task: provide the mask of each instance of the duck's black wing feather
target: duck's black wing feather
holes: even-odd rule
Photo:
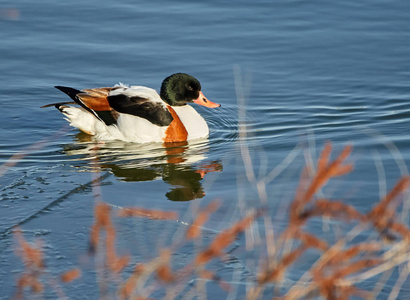
[[[138,96],[130,96],[123,94],[118,94],[116,95],[111,95],[107,97],[110,106],[116,111],[120,113],[128,114],[140,117],[145,119],[156,125],[161,126],[167,126],[173,121],[173,117],[164,104],[158,102],[152,101],[150,99]]]

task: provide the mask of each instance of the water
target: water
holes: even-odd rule
[[[104,201],[117,206],[133,206],[178,211],[186,221],[192,216],[191,205],[205,205],[217,197],[223,204],[207,225],[210,235],[241,217],[241,200],[249,207],[258,207],[258,192],[248,180],[239,145],[248,145],[256,178],[268,175],[296,146],[308,150],[315,159],[326,141],[332,141],[337,153],[345,144],[354,144],[354,173],[334,180],[325,191],[326,196],[341,199],[363,211],[367,210],[405,173],[410,161],[408,136],[410,81],[410,3],[403,1],[279,1],[196,2],[182,1],[73,1],[67,2],[22,0],[18,2],[4,1],[0,7],[0,52],[1,56],[0,89],[2,105],[0,163],[21,152],[26,154],[0,178],[0,229],[1,233],[0,274],[2,298],[13,296],[15,279],[23,267],[13,252],[13,239],[8,229],[19,223],[27,239],[40,236],[46,245],[47,263],[55,276],[72,266],[83,266],[83,279],[67,292],[67,296],[94,298],[96,291],[93,268],[84,263],[90,225],[93,221],[93,193],[89,182],[102,175],[101,193]],[[209,123],[211,132],[208,140],[163,149],[161,145],[136,145],[113,142],[101,145],[69,127],[57,110],[38,108],[45,104],[66,100],[65,95],[52,87],[59,84],[80,89],[112,85],[121,82],[158,88],[165,77],[176,72],[186,72],[200,79],[205,94],[210,100],[223,104],[220,109],[210,110],[197,108]],[[133,253],[135,260],[143,260],[159,247],[182,225],[138,220],[120,221],[123,235],[119,247]],[[279,176],[269,183],[267,190],[275,228],[283,228],[286,221],[282,213],[293,196],[305,159],[301,150]],[[241,140],[238,129],[238,120],[247,128],[247,136]],[[218,270],[232,279],[231,270],[225,264]],[[240,258],[233,266],[245,273]],[[245,111],[238,102],[244,92]],[[390,292],[393,282],[387,286],[384,297]],[[162,235],[163,242],[151,239]],[[192,255],[192,249],[186,249],[185,254]],[[175,259],[183,260],[181,251]],[[173,227],[165,234],[164,227]],[[403,295],[409,287],[404,284]]]

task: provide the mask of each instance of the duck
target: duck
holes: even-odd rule
[[[185,73],[175,73],[164,79],[161,85],[160,93],[149,87],[133,85],[128,85],[120,83],[111,87],[106,87],[78,90],[70,87],[60,86],[55,87],[69,96],[74,102],[63,102],[48,104],[41,107],[55,106],[64,116],[70,125],[100,140],[121,140],[126,142],[143,143],[155,142],[170,143],[176,143],[209,137],[209,128],[204,118],[189,104],[193,103],[210,108],[216,108],[222,106],[207,99],[201,90],[201,83],[194,77]]]

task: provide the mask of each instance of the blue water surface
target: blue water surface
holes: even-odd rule
[[[79,266],[83,271],[83,278],[63,290],[70,299],[95,299],[99,293],[92,258],[87,257],[89,229],[93,221],[94,200],[102,200],[112,205],[113,210],[128,206],[177,211],[184,222],[191,222],[197,206],[202,206],[217,198],[222,203],[207,225],[205,236],[209,238],[244,215],[244,209],[262,206],[253,178],[270,178],[267,184],[268,206],[275,231],[283,229],[287,221],[286,212],[299,181],[299,176],[310,155],[314,161],[326,142],[332,140],[335,154],[350,143],[354,149],[350,160],[355,166],[354,173],[335,179],[323,192],[326,197],[343,200],[365,213],[407,172],[410,161],[410,144],[408,136],[410,109],[410,2],[406,1],[223,1],[77,1],[6,1],[0,3],[0,93],[2,108],[0,123],[0,162],[4,173],[0,179],[0,299],[9,299],[16,291],[16,279],[24,267],[14,251],[16,244],[10,229],[18,224],[28,240],[42,238],[51,279],[70,267]],[[201,81],[203,93],[211,100],[223,105],[215,110],[196,107],[210,125],[210,139],[164,149],[162,145],[139,145],[116,142],[101,144],[72,128],[54,108],[39,108],[45,104],[68,100],[54,85],[64,85],[79,89],[114,85],[119,82],[148,86],[158,90],[163,79],[176,71],[192,74]],[[121,219],[117,221],[121,238],[118,246],[123,252],[133,254],[133,263],[149,260],[159,254],[157,250],[169,244],[185,225],[175,222]],[[243,283],[254,278],[255,273],[245,261],[244,240],[237,241],[236,261],[213,266],[229,281]],[[181,264],[196,251],[189,246],[174,254],[174,260]],[[217,287],[208,292],[209,300],[227,296]],[[395,283],[396,273],[380,295],[385,299]],[[101,179],[100,191],[92,188],[91,180]],[[251,159],[251,166],[242,161],[247,148]],[[276,177],[271,172],[279,164],[284,170]],[[410,288],[405,282],[399,295],[404,297]],[[55,291],[49,290],[43,296],[55,300]],[[238,299],[244,291],[244,285],[239,284]],[[294,270],[294,280],[303,269]],[[313,225],[312,230],[322,231],[322,227]]]

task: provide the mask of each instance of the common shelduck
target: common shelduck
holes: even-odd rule
[[[75,102],[63,102],[50,104],[42,107],[55,106],[66,118],[70,125],[77,128],[86,133],[94,136],[100,140],[122,140],[128,142],[144,143],[151,142],[162,142],[166,143],[179,142],[207,137],[209,133],[208,125],[201,115],[187,103],[194,103],[212,108],[217,108],[221,105],[210,101],[202,94],[200,82],[192,76],[184,73],[176,73],[164,79],[161,86],[160,95],[153,89],[142,86],[128,86],[121,83],[113,87],[108,87],[78,90],[68,87],[56,86],[56,88],[67,94]],[[76,104],[81,107],[70,106],[66,104]]]

